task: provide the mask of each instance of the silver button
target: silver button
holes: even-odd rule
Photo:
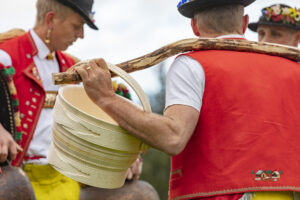
[[[24,123],[23,126],[26,130],[28,128],[28,124]]]
[[[26,101],[25,103],[28,107],[30,105],[30,101]]]
[[[33,97],[32,100],[35,104],[37,101],[37,99]]]
[[[65,64],[65,60],[63,59],[61,60],[62,64]]]
[[[22,113],[20,115],[21,120],[22,119],[26,116]]]
[[[30,92],[33,92],[33,90],[34,89],[30,88]]]
[[[31,55],[30,54],[26,54],[26,56],[29,60],[31,57]]]
[[[32,111],[28,111],[29,116],[32,116],[33,114],[33,112]]]

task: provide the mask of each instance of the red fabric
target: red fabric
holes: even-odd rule
[[[170,184],[170,199],[187,199],[264,190],[300,191],[300,177],[296,174],[300,174],[300,148],[299,144],[300,138],[299,132],[300,128],[300,68],[298,63],[283,58],[253,53],[226,51],[219,51],[206,51],[192,52],[187,55],[199,61],[203,67],[205,74],[205,89],[200,116],[196,129],[183,152],[172,158]],[[265,180],[254,175],[262,170],[267,177]],[[280,174],[280,178],[272,178],[271,173]]]
[[[225,195],[217,196],[209,197],[197,198],[193,200],[238,200],[244,195],[242,194],[234,194],[230,195]]]
[[[24,160],[38,160],[42,158],[46,158],[45,157],[37,156],[30,157],[28,156],[24,156]]]
[[[21,147],[23,148],[23,152],[20,152],[17,156],[17,158],[11,163],[15,166],[20,166],[24,157],[27,151],[34,132],[40,115],[41,109],[43,108],[45,97],[45,92],[41,81],[38,77],[38,71],[34,63],[33,58],[38,52],[36,47],[30,34],[25,32],[25,34],[0,44],[0,49],[6,51],[10,56],[12,60],[12,64],[16,71],[14,78],[14,82],[18,93],[19,101],[19,105],[20,113],[24,114],[24,118],[21,121],[23,134],[20,143]],[[56,52],[57,56],[60,66],[60,71],[64,71],[73,65],[74,61],[69,57],[60,52]],[[32,111],[32,116],[28,115],[28,111]],[[30,105],[26,105],[26,101],[30,103]]]

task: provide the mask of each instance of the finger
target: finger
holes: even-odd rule
[[[109,72],[109,70],[107,64],[104,59],[100,58],[102,59],[97,59],[93,60],[94,63],[101,68],[106,71]]]
[[[140,160],[138,163],[138,164],[136,176],[134,178],[135,180],[139,179],[142,172],[142,168],[143,164]]]
[[[0,162],[5,162],[7,160],[8,150],[7,144],[3,144],[1,147],[0,158]]]
[[[9,145],[9,149],[10,155],[11,160],[14,160],[16,158],[17,152],[17,146],[15,142],[11,142]]]
[[[128,170],[127,179],[130,180],[133,178],[133,174],[131,170],[131,169]]]
[[[86,70],[82,67],[76,67],[75,69],[80,76],[81,76],[82,80],[86,80],[88,78],[88,74],[87,70]]]
[[[23,150],[23,148],[19,145],[16,143],[17,149],[18,152],[22,152]]]
[[[99,70],[99,68],[93,61],[89,61],[87,64],[86,68],[89,74],[89,76],[94,75],[95,75],[97,70]]]

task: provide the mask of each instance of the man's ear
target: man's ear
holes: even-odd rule
[[[193,32],[196,36],[200,36],[200,35],[197,25],[196,21],[193,17],[191,20],[191,25]]]
[[[246,14],[243,18],[243,32],[241,33],[245,34],[246,31],[248,26],[249,20],[249,16],[247,15]]]
[[[52,11],[48,12],[47,12],[45,16],[45,24],[49,27],[47,28],[52,28],[53,26],[55,15],[56,14]]]

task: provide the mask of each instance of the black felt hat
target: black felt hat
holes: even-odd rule
[[[97,26],[94,23],[92,8],[93,4],[93,0],[57,0],[57,1],[70,8],[82,16],[86,21],[89,26],[93,29],[98,30]]]
[[[234,4],[239,4],[245,6],[245,7],[249,5],[255,1],[256,0],[181,0],[177,6],[179,12],[184,16],[189,18],[193,18],[194,16],[195,11],[200,11],[212,8],[214,7],[227,5]]]
[[[261,15],[258,21],[258,22],[249,23],[248,28],[253,31],[256,32],[258,27],[258,25],[268,25],[285,27],[290,28],[296,30],[300,30],[300,10],[295,9],[289,6],[282,4],[276,4],[269,7],[266,7],[262,9],[262,17]]]

